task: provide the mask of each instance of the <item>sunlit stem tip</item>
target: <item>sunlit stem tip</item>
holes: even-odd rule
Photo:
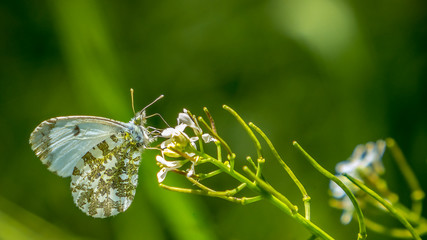
[[[305,188],[293,172],[284,161],[279,154],[270,140],[264,132],[252,122],[250,122],[249,125],[252,128],[263,138],[269,147],[275,157],[297,186],[303,196],[303,200],[305,208],[305,215],[307,219],[310,219],[310,201],[311,199],[305,189]]]
[[[246,159],[253,169],[256,169],[257,168],[254,162],[250,156],[247,156]]]
[[[248,134],[252,141],[254,142],[257,152],[258,159],[261,158],[262,158],[262,154],[260,142],[258,140],[255,135],[243,119],[230,107],[226,105],[223,105],[223,108],[234,116],[236,119],[243,127]]]

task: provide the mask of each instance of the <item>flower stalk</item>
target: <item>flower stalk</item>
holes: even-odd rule
[[[387,146],[390,150],[403,176],[411,190],[412,210],[415,213],[420,217],[422,212],[422,202],[425,197],[425,193],[421,188],[417,178],[407,162],[407,161],[402,151],[393,138],[386,139]]]
[[[364,217],[360,207],[356,199],[356,198],[349,188],[337,177],[328,171],[315,161],[313,157],[312,157],[295,141],[294,140],[293,144],[304,156],[312,165],[313,167],[326,177],[337,184],[347,195],[350,199],[352,203],[355,208],[359,223],[359,229],[358,240],[363,240],[367,238],[367,236],[366,225],[364,221]]]
[[[310,204],[311,198],[308,194],[305,188],[293,172],[283,160],[278,153],[274,146],[270,140],[263,131],[254,124],[250,122],[249,125],[251,127],[262,137],[267,144],[271,150],[276,159],[279,163],[284,169],[297,186],[299,189],[303,197],[304,206],[305,210],[305,216],[309,221],[310,219]]]
[[[376,193],[370,189],[360,181],[353,177],[345,173],[343,175],[347,178],[353,183],[380,203],[395,217],[411,232],[413,238],[417,240],[421,240],[420,236],[418,234],[414,229],[412,226],[405,217],[404,217],[388,202]]]
[[[227,105],[223,105],[224,109],[231,114],[243,128],[253,142],[256,152],[256,159],[250,156],[242,157],[236,155],[228,143],[220,136],[214,120],[207,108],[203,109],[208,121],[185,110],[178,115],[177,126],[164,129],[160,135],[166,139],[159,145],[160,154],[156,157],[157,163],[161,168],[157,175],[159,186],[165,189],[178,192],[213,197],[244,205],[264,200],[268,201],[307,229],[312,235],[311,239],[335,239],[311,221],[311,198],[307,192],[306,188],[283,159],[265,133],[253,123],[246,123],[239,114]],[[393,149],[397,163],[403,166],[404,175],[413,192],[413,209],[409,210],[397,202],[397,198],[388,188],[386,182],[379,176],[385,171],[381,161],[385,146],[385,142],[381,140],[357,146],[349,160],[340,162],[337,166],[338,175],[334,175],[324,168],[294,140],[293,145],[300,151],[313,167],[331,181],[331,191],[336,203],[344,210],[341,220],[345,224],[351,221],[354,212],[357,216],[359,225],[358,240],[365,240],[367,236],[367,225],[371,229],[380,233],[389,230],[397,237],[402,236],[406,237],[410,236],[418,240],[421,234],[427,233],[427,220],[420,216],[420,205],[424,195],[415,177],[393,141],[387,139],[387,145]],[[298,212],[298,207],[288,196],[276,190],[263,174],[263,170],[267,165],[268,160],[263,155],[263,150],[258,135],[263,139],[269,149],[299,190],[302,196],[302,204],[304,208],[304,216]],[[396,218],[400,220],[406,229],[390,229],[364,217],[361,206],[358,201],[366,202],[366,195],[363,199],[361,192],[372,197],[371,204],[379,203],[391,212]],[[204,184],[205,179],[227,176],[239,182],[232,189],[222,190]],[[164,183],[168,172],[182,174],[193,188],[186,188],[175,186],[170,186]],[[363,183],[376,186],[375,190],[388,199],[386,200]],[[209,171],[201,171],[199,165],[210,165]],[[238,161],[245,161],[244,166],[240,169],[235,166]],[[212,143],[216,145],[214,149],[204,146]],[[207,149],[213,149],[208,154]],[[246,189],[251,191],[242,191]]]

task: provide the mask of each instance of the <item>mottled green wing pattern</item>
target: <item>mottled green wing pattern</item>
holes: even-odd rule
[[[138,171],[140,163],[142,146],[136,143],[127,132],[122,132],[112,135],[103,141],[99,143],[85,154],[77,164],[72,174],[71,189],[75,204],[84,212],[88,215],[94,217],[103,218],[115,215],[126,210],[132,202],[134,198],[138,181]]]

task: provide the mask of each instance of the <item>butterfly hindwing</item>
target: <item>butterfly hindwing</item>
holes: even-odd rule
[[[134,198],[138,180],[138,171],[141,155],[137,143],[125,131],[120,133],[111,135],[103,141],[99,143],[85,154],[77,164],[72,174],[71,189],[75,204],[84,212],[90,216],[102,218],[112,216],[124,211],[129,207]]]
[[[67,177],[71,175],[77,162],[92,148],[107,138],[112,134],[118,132],[123,131],[124,127],[124,123],[105,118],[88,116],[70,116],[62,117],[52,118],[41,123],[32,133],[30,137],[30,143],[33,150],[50,171],[54,172],[60,176]]]

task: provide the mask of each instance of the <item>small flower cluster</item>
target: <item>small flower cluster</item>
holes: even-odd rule
[[[160,183],[164,181],[168,172],[171,171],[177,171],[187,163],[190,162],[191,164],[190,168],[180,172],[187,174],[187,178],[195,175],[195,165],[197,165],[199,158],[197,154],[197,147],[196,142],[201,140],[205,143],[211,142],[215,140],[213,137],[208,134],[203,132],[194,116],[185,109],[179,114],[177,120],[177,126],[174,128],[167,128],[162,131],[161,136],[167,139],[160,144],[161,155],[156,156],[156,161],[161,168],[157,175],[158,181]],[[187,127],[191,128],[196,136],[190,137],[184,132]],[[171,161],[166,160],[166,157],[176,159]]]
[[[384,140],[379,140],[376,142],[369,142],[366,144],[361,144],[356,147],[349,159],[341,162],[336,165],[336,176],[356,195],[361,191],[345,177],[341,174],[347,174],[362,181],[368,176],[371,178],[377,178],[384,173],[384,167],[381,160],[385,150],[386,144]],[[339,208],[343,209],[343,212],[341,216],[341,221],[343,224],[347,224],[351,221],[354,211],[354,207],[348,196],[345,193],[335,182],[331,181],[330,184],[331,195],[338,200],[335,205]]]

